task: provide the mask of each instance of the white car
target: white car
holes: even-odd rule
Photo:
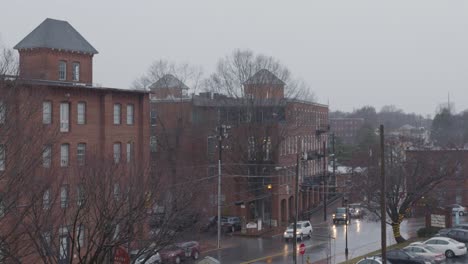
[[[296,232],[297,236],[296,237],[302,240],[306,236],[310,238],[312,234],[313,229],[311,224],[310,221],[298,221],[297,223],[297,227]],[[293,238],[294,232],[294,224],[290,224],[287,228],[283,235],[283,236],[286,241]]]
[[[378,256],[373,256],[375,257],[366,257],[355,264],[382,264],[382,258]],[[388,260],[385,262],[388,264],[393,264]]]
[[[435,249],[436,252],[445,254],[446,258],[451,258],[455,256],[461,256],[466,254],[467,253],[467,249],[465,244],[457,241],[450,238],[442,237],[434,237],[422,242],[415,242],[410,244],[410,246],[414,246],[423,245],[429,246]]]
[[[432,246],[420,245],[411,245],[404,248],[402,249],[405,251],[417,256],[419,256],[434,263],[440,263],[444,262],[446,258],[444,254],[444,253],[437,252],[437,250],[436,249],[431,247]]]
[[[137,259],[135,256],[140,253],[136,250],[134,251],[132,251],[131,254],[130,253],[132,259],[135,259],[135,264],[158,264],[162,263],[161,258],[158,252],[150,252],[144,253],[137,257]]]
[[[452,214],[454,215],[458,214],[458,215],[462,216],[467,214],[467,208],[462,206],[458,204],[453,204],[449,206],[452,208]]]

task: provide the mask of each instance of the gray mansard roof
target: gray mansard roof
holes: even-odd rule
[[[190,89],[184,83],[171,74],[166,74],[157,81],[154,83],[149,87],[152,91],[154,89],[167,88],[171,88]]]
[[[18,50],[36,48],[43,48],[58,49],[62,50],[92,54],[97,54],[98,52],[87,40],[66,21],[63,21],[48,18],[37,27],[15,46],[14,48]]]
[[[246,85],[261,85],[265,84],[276,85],[284,85],[285,83],[275,75],[268,70],[264,69],[261,69],[246,81],[243,83]]]

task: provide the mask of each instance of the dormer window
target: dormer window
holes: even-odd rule
[[[59,80],[66,80],[66,61],[59,61]]]
[[[72,67],[72,80],[75,81],[79,81],[80,79],[80,63],[78,62],[73,62]]]

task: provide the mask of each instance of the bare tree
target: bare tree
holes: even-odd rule
[[[187,85],[187,87],[190,87],[190,92],[195,93],[197,92],[203,75],[203,71],[201,67],[197,66],[193,66],[186,63],[181,63],[179,64],[165,60],[161,59],[153,62],[147,71],[147,73],[137,79],[133,83],[133,88],[138,89],[151,89],[152,85],[161,80],[165,80],[163,77],[167,75],[172,75],[176,78],[181,82]],[[166,86],[170,84],[167,82]]]
[[[263,198],[268,195],[267,185],[276,183],[275,189],[279,192],[279,181],[274,181],[275,168],[274,164],[278,163],[281,155],[293,154],[308,150],[316,138],[315,131],[318,120],[318,116],[311,110],[315,97],[309,86],[304,82],[294,78],[289,70],[275,58],[267,56],[261,54],[257,55],[248,50],[236,50],[231,54],[219,60],[216,70],[204,83],[204,90],[212,94],[217,93],[215,110],[218,114],[214,120],[214,126],[225,125],[231,125],[232,129],[228,141],[229,149],[225,152],[223,169],[227,174],[240,175],[248,175],[252,177],[239,177],[234,179],[237,185],[242,186],[235,199],[241,201],[254,201],[270,208],[267,204],[273,202],[271,195],[268,202]],[[261,217],[257,209],[251,211],[251,218]],[[253,203],[249,208],[258,208]],[[322,125],[327,124],[324,119]],[[215,130],[212,135],[216,136]]]
[[[0,55],[0,183],[0,224],[2,231],[0,237],[1,258],[11,263],[20,263],[22,258],[28,256],[27,243],[24,243],[25,231],[20,224],[27,219],[27,215],[32,206],[25,198],[41,191],[34,185],[42,168],[48,165],[48,159],[53,151],[47,148],[59,140],[58,126],[51,126],[45,125],[42,113],[43,107],[44,95],[41,88],[34,89],[22,80],[18,80],[18,64],[17,59],[11,50],[2,48]]]
[[[255,55],[251,50],[235,50],[231,55],[219,60],[216,70],[203,84],[205,91],[216,92],[235,98],[245,98],[244,83],[256,73],[265,69],[272,73],[286,84],[284,97],[292,99],[300,99],[313,102],[316,101],[315,95],[308,84],[301,79],[294,78],[288,68],[275,58],[261,54]],[[270,80],[262,80],[267,83]]]
[[[461,160],[454,155],[446,155],[443,153],[435,151],[423,151],[407,154],[404,149],[400,148],[394,143],[386,143],[386,173],[387,177],[386,196],[386,216],[384,216],[388,224],[392,227],[393,233],[397,243],[401,243],[406,240],[400,235],[400,225],[412,208],[419,201],[426,195],[432,191],[437,185],[459,173]],[[352,192],[360,193],[364,199],[366,207],[375,214],[380,217],[380,179],[379,162],[377,158],[376,151],[374,155],[370,156],[366,165],[367,169],[363,173],[363,180],[354,182]]]

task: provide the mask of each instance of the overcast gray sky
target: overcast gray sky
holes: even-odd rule
[[[4,46],[12,47],[37,26],[47,17],[69,21],[99,52],[94,58],[94,82],[108,86],[126,88],[149,67],[152,61],[160,58],[202,66],[207,74],[213,71],[218,59],[239,48],[273,56],[289,67],[296,77],[300,77],[309,83],[322,103],[330,103],[331,109],[350,111],[363,105],[374,105],[378,110],[382,105],[392,104],[409,112],[432,114],[439,103],[446,102],[448,91],[458,110],[468,109],[468,3],[464,0],[399,0],[377,1],[373,0],[313,1],[236,0],[156,1],[83,0],[77,1],[55,0],[27,1],[23,0],[0,0],[3,11],[0,17],[0,40]]]

